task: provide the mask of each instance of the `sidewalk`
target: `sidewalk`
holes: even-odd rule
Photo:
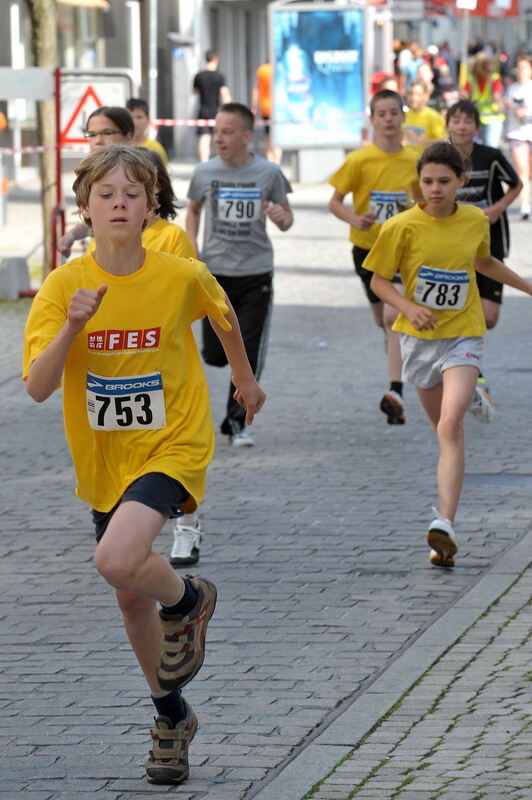
[[[323,782],[306,796],[315,800],[381,800],[386,797],[404,800],[489,800],[529,798],[532,785],[532,721],[530,693],[532,645],[531,640],[530,582],[532,571],[528,568],[512,586],[441,658],[394,706],[371,733],[360,742]]]
[[[529,782],[530,733],[524,733],[530,645],[524,607],[531,548],[530,499],[531,300],[506,290],[500,324],[488,337],[486,374],[498,406],[495,421],[488,427],[466,420],[467,477],[457,523],[460,551],[454,571],[431,569],[424,535],[434,501],[435,443],[412,389],[406,390],[407,425],[387,426],[377,404],[386,385],[381,333],[372,325],[363,292],[353,274],[345,226],[325,211],[329,192],[326,186],[296,186],[293,201],[297,223],[287,234],[274,233],[277,266],[275,311],[264,382],[270,399],[253,426],[257,446],[244,452],[230,448],[220,436],[201,516],[206,533],[198,572],[219,584],[219,604],[209,628],[205,665],[186,693],[201,722],[191,750],[191,778],[179,788],[148,786],[141,768],[149,746],[148,728],[154,712],[125,637],[111,591],[91,566],[93,547],[89,512],[73,495],[73,476],[63,437],[59,395],[42,405],[32,403],[20,384],[20,338],[28,303],[0,304],[0,453],[2,457],[0,565],[0,704],[1,711],[0,798],[42,800],[144,800],[172,796],[187,800],[301,800],[311,790],[319,800],[338,798],[471,800],[525,797]],[[512,215],[512,265],[531,280],[530,226]],[[15,243],[31,245],[40,212],[34,200],[15,216],[9,234]],[[220,421],[228,384],[228,372],[208,368],[215,422]],[[156,547],[167,555],[172,540],[169,525]],[[176,191],[183,198],[187,176],[178,169]],[[491,758],[491,776],[473,774]]]

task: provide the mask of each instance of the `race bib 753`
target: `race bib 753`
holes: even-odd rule
[[[159,372],[127,377],[104,377],[88,372],[86,380],[86,393],[88,418],[90,427],[96,430],[107,431],[159,429],[166,425],[164,396],[162,378]]]

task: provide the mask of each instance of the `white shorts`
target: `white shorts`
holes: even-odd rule
[[[442,382],[442,373],[447,369],[458,366],[475,366],[480,372],[484,348],[484,337],[460,337],[445,339],[428,340],[401,333],[400,338],[400,345],[403,364],[402,371],[402,381],[411,383],[420,388],[430,389]]]

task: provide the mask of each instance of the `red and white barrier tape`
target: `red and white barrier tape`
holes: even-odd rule
[[[48,150],[55,150],[55,147],[35,146],[24,146],[19,148],[8,147],[4,148],[0,148],[0,155],[6,154],[11,155],[19,153],[25,154],[30,153],[42,153]],[[71,151],[88,152],[88,145],[80,143],[81,144],[63,144],[61,149],[64,150]]]
[[[176,127],[180,126],[187,127],[214,127],[215,123],[215,119],[156,119],[151,121],[153,125],[157,126],[172,127]]]

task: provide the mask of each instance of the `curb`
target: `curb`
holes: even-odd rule
[[[355,749],[360,740],[383,718],[398,701],[463,634],[494,603],[508,590],[529,563],[532,546],[532,530],[530,530],[464,595],[436,621],[403,653],[313,741],[279,772],[267,785],[247,794],[247,800],[300,800],[344,758]]]

